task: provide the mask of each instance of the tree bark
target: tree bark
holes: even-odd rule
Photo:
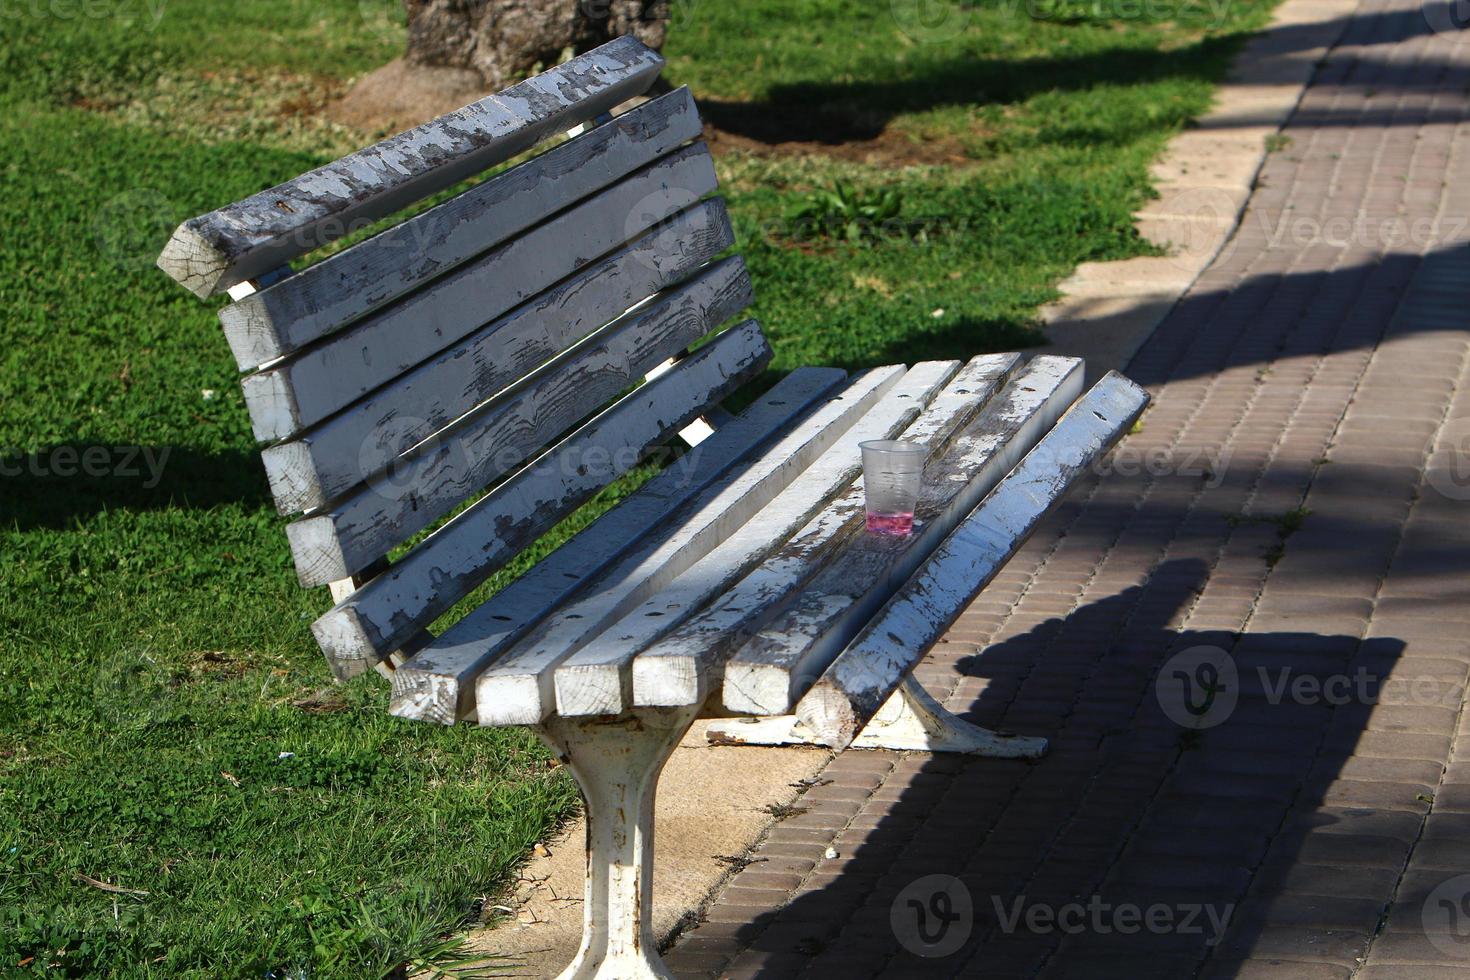
[[[408,45],[405,59],[411,64],[468,69],[478,72],[490,88],[499,89],[541,68],[555,65],[569,48],[578,54],[630,32],[655,50],[663,45],[671,0],[404,0],[408,16]]]

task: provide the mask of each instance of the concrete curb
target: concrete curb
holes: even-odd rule
[[[1203,272],[1231,241],[1269,149],[1268,143],[1295,110],[1321,59],[1339,41],[1357,4],[1355,0],[1287,0],[1276,11],[1269,26],[1245,45],[1218,91],[1214,106],[1194,127],[1176,136],[1150,171],[1159,195],[1136,214],[1140,235],[1170,252],[1165,256],[1083,264],[1059,285],[1063,298],[1041,309],[1048,344],[1037,352],[1065,354],[1087,358],[1090,378],[1125,366]]]

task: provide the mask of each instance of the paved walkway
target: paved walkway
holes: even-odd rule
[[[1051,753],[1039,764],[863,752],[840,755],[714,906],[668,957],[671,967],[690,977],[1240,977],[1429,980],[1470,977],[1470,723],[1462,709],[1470,657],[1470,84],[1470,31],[1447,31],[1453,12],[1397,0],[1365,0],[1285,129],[1291,144],[1271,155],[1236,236],[1132,362],[1128,372],[1156,395],[1155,405],[1114,457],[1114,468],[1080,489],[966,614],[918,672],[931,691],[979,723],[1053,737]]]

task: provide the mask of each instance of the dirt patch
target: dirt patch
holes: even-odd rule
[[[372,134],[386,134],[399,132],[465,106],[490,94],[479,74],[466,69],[410,65],[402,59],[398,59],[362,77],[342,98],[325,107],[325,115],[332,122]]]
[[[706,122],[705,137],[714,153],[742,152],[765,157],[826,157],[861,164],[886,167],[927,166],[968,167],[978,162],[967,154],[963,142],[952,136],[923,136],[894,127],[886,114],[837,106],[816,109],[800,106],[785,108],[769,103],[699,100],[701,112]]]

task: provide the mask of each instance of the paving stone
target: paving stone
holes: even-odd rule
[[[1154,451],[1170,470],[1097,474],[1048,519],[916,674],[985,725],[1022,724],[1054,736],[1052,756],[1036,765],[847,752],[828,766],[833,782],[807,793],[808,814],[776,826],[761,852],[786,861],[739,875],[704,927],[749,940],[751,923],[775,922],[766,958],[735,962],[733,975],[880,976],[1189,976],[1206,956],[1201,976],[1317,980],[1358,976],[1437,980],[1470,972],[1423,936],[1419,911],[1445,875],[1470,866],[1470,713],[1461,711],[1470,670],[1470,537],[1459,480],[1460,448],[1439,431],[1445,415],[1470,418],[1470,335],[1462,318],[1470,264],[1450,241],[1389,244],[1364,234],[1338,240],[1324,233],[1331,221],[1388,223],[1470,211],[1470,156],[1458,145],[1470,115],[1462,90],[1470,72],[1470,38],[1424,33],[1418,0],[1287,0],[1276,21],[1301,27],[1251,40],[1236,70],[1264,88],[1223,92],[1219,108],[1180,141],[1216,151],[1216,161],[1191,177],[1172,155],[1161,166],[1185,181],[1223,181],[1285,120],[1292,150],[1268,155],[1234,238],[1169,313],[1149,293],[1188,280],[1206,259],[1149,258],[1080,267],[1074,296],[1048,313],[1071,312],[1077,352],[1150,335],[1127,370],[1157,396],[1141,428],[1111,460]],[[1183,936],[1000,935],[992,898],[1061,903],[1094,895],[1113,901],[1229,904],[1235,925],[1220,947],[1193,948]],[[976,901],[976,934],[952,961],[926,962],[899,952],[884,919],[897,887],[923,873],[959,873]],[[1204,643],[1231,650],[1240,674],[1237,707],[1225,725],[1186,737],[1159,706],[1154,678],[1170,655]],[[1280,672],[1316,681],[1364,679],[1345,699],[1270,694]],[[1164,184],[1141,229],[1164,236],[1200,208],[1178,208],[1179,181]],[[1178,471],[1191,446],[1229,454],[1207,482]],[[1284,542],[1273,518],[1303,503],[1313,512]],[[801,897],[772,916],[761,905],[803,875]],[[1146,302],[1118,303],[1103,296],[1105,283]],[[1222,198],[1227,218],[1247,199],[1243,188]],[[835,937],[822,950],[795,952],[812,935]],[[838,860],[816,858],[842,827]],[[711,951],[693,950],[689,967],[709,970]],[[1296,87],[1311,78],[1299,108],[1287,118]],[[1388,902],[1388,926],[1369,947]],[[1311,235],[1292,237],[1305,216]]]

